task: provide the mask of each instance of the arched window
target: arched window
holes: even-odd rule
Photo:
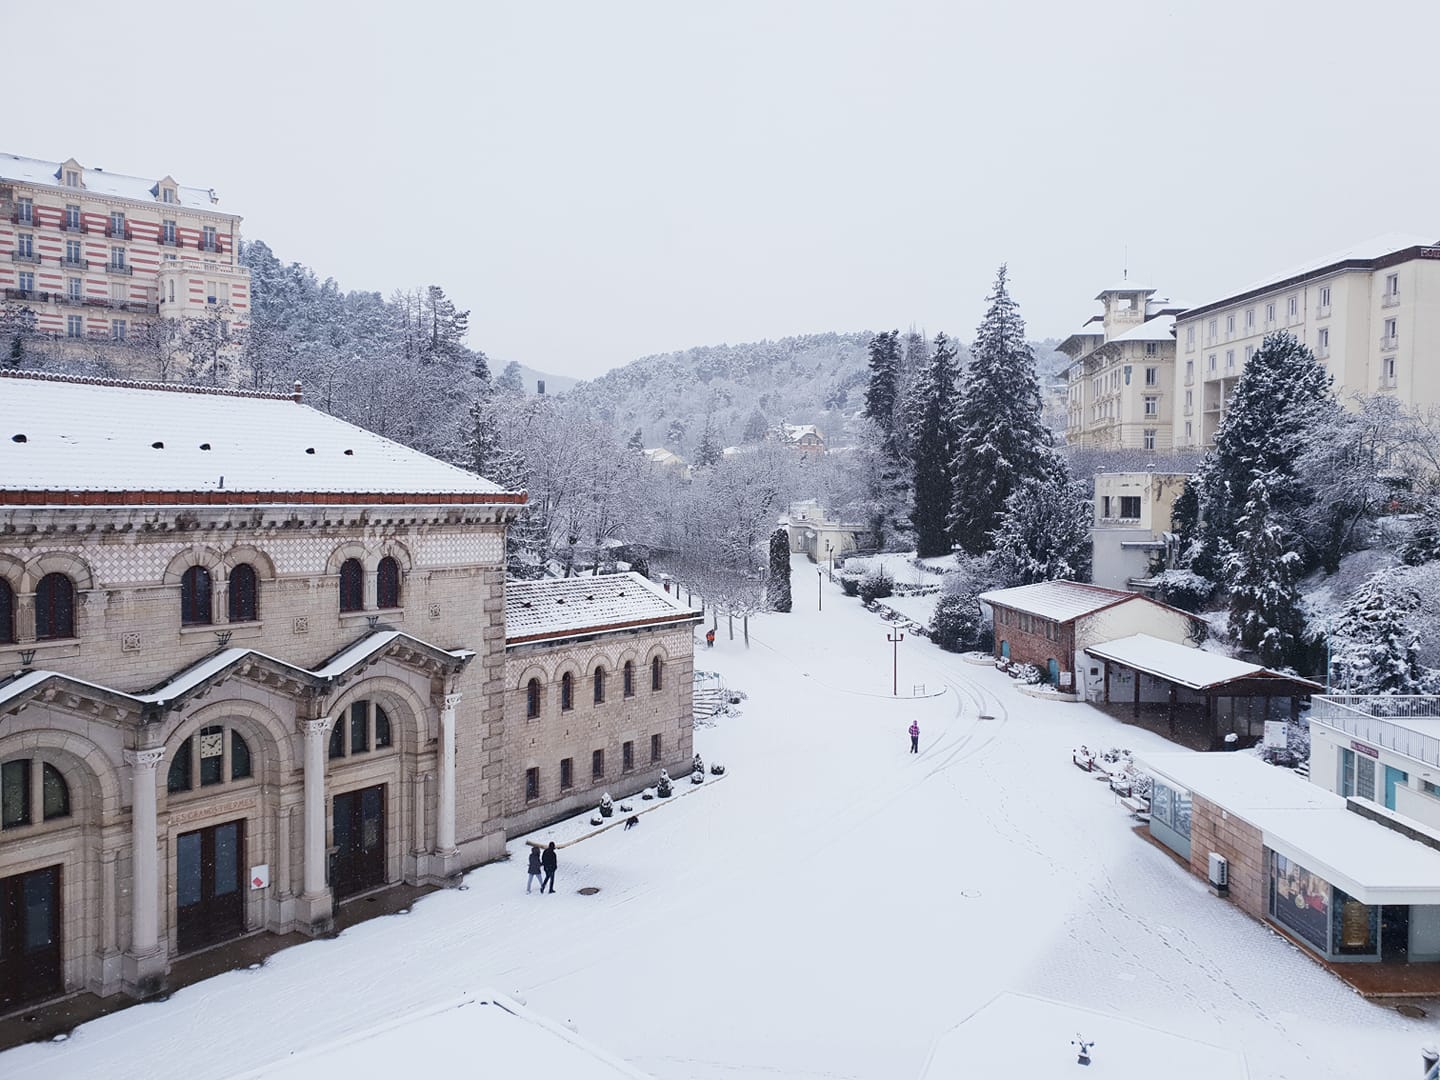
[[[570,672],[566,672],[562,675],[561,682],[561,707],[562,711],[567,711],[573,708],[573,677]]]
[[[393,746],[392,724],[386,711],[376,703],[366,700],[352,703],[347,712],[338,719],[333,727],[329,745],[329,758],[336,759],[387,749]]]
[[[597,667],[593,676],[594,687],[593,694],[595,704],[600,704],[604,702],[605,698],[605,669],[602,667]]]
[[[633,661],[627,660],[623,667],[623,695],[626,697],[634,696],[634,666]]]
[[[377,608],[388,609],[400,607],[400,570],[398,562],[392,557],[381,558],[377,571]]]
[[[541,702],[541,685],[538,678],[532,678],[527,685],[527,718],[538,718],[540,714]]]
[[[651,668],[651,675],[652,691],[658,691],[662,689],[663,685],[663,661],[658,655],[652,659]]]
[[[69,578],[62,573],[51,573],[42,578],[36,590],[36,637],[42,640],[67,638],[74,637],[74,587]]]
[[[364,588],[362,563],[357,559],[351,558],[345,560],[340,569],[340,612],[353,612],[363,610],[364,602],[363,592]]]
[[[181,605],[182,625],[200,625],[212,623],[212,580],[209,570],[202,566],[196,565],[188,568],[183,574],[181,584]]]
[[[228,619],[231,623],[258,621],[258,577],[253,567],[248,564],[239,564],[230,571],[228,583]]]
[[[11,643],[15,641],[15,617],[14,590],[7,580],[0,578],[0,643]]]
[[[212,725],[204,728],[183,742],[172,757],[167,777],[167,791],[171,793],[190,791],[197,785],[205,787],[253,778],[253,760],[248,742],[236,729],[221,725]]]
[[[9,829],[69,817],[71,813],[70,795],[66,781],[58,768],[37,758],[21,758],[0,763],[0,828]]]

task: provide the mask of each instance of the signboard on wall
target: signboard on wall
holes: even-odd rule
[[[1267,748],[1284,749],[1288,746],[1287,725],[1286,721],[1279,721],[1265,720],[1264,725],[1264,741],[1263,745]]]
[[[249,882],[251,890],[257,890],[266,888],[269,884],[269,868],[268,864],[262,864],[250,868]]]
[[[1379,753],[1377,749],[1361,743],[1352,740],[1351,747],[1354,751],[1361,753],[1369,757],[1378,759]]]

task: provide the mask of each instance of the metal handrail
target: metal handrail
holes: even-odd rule
[[[1312,699],[1310,720],[1336,728],[1359,740],[1435,766],[1440,767],[1440,738],[1422,733],[1394,721],[1409,718],[1430,718],[1440,720],[1440,695],[1318,695]]]

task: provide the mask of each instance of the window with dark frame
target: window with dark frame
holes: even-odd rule
[[[380,560],[377,570],[377,606],[382,609],[400,608],[400,568],[397,560],[387,555]]]
[[[42,640],[62,639],[74,637],[74,588],[70,579],[62,573],[52,573],[44,576],[37,587],[35,604],[36,638]]]
[[[13,588],[7,580],[0,578],[0,643],[13,643],[15,639],[15,600]]]
[[[573,787],[573,758],[566,758],[561,760],[560,765],[560,787],[562,791],[567,790]]]
[[[651,669],[651,674],[652,692],[661,690],[663,687],[663,663],[660,657],[652,658]]]
[[[340,609],[341,613],[361,611],[364,606],[363,566],[358,559],[350,558],[343,562],[340,571]]]
[[[592,752],[592,781],[598,781],[603,779],[605,775],[604,757],[605,753],[603,749],[597,749]]]
[[[167,791],[172,794],[190,791],[197,786],[204,787],[253,778],[253,762],[249,744],[236,729],[222,725],[212,725],[201,729],[182,743],[171,759],[167,777]],[[227,778],[225,764],[227,742],[229,750],[229,770]]]
[[[660,761],[662,756],[662,738],[661,734],[657,733],[651,736],[651,762],[656,763]]]
[[[593,699],[595,704],[602,704],[605,699],[605,669],[602,667],[597,667],[593,674]]]
[[[633,661],[626,661],[623,668],[623,697],[634,697],[634,666]]]
[[[392,724],[387,712],[379,704],[367,699],[352,703],[347,713],[339,718],[333,726],[328,747],[329,759],[341,759],[349,756],[387,749],[393,746]]]
[[[228,582],[228,620],[233,623],[258,621],[258,575],[250,564],[239,564],[230,571]]]
[[[540,717],[541,699],[541,686],[538,678],[533,678],[528,682],[526,691],[527,705],[527,718],[533,719]]]
[[[525,797],[527,802],[537,800],[540,795],[540,771],[538,767],[528,768],[525,775]]]
[[[573,675],[569,672],[565,672],[561,678],[561,707],[562,711],[570,711],[573,707]]]
[[[59,769],[52,764],[32,757],[7,761],[0,765],[0,827],[7,829],[35,825],[37,809],[41,823],[70,817],[71,807],[68,785]],[[33,800],[38,793],[41,805],[35,807]]]
[[[204,625],[213,623],[212,600],[212,579],[209,571],[205,566],[195,565],[188,568],[181,577],[181,621],[183,626]]]
[[[633,741],[625,741],[622,745],[622,771],[627,772],[632,771],[634,767],[634,745]]]

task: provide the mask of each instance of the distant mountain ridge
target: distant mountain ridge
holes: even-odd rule
[[[824,332],[749,343],[703,346],[644,357],[574,387],[568,396],[595,417],[612,425],[625,437],[638,429],[646,447],[665,446],[687,457],[700,440],[708,419],[714,427],[715,437],[722,446],[741,443],[758,410],[768,427],[781,423],[818,425],[831,447],[854,444],[854,423],[862,410],[869,376],[867,347],[875,332],[867,330],[847,333]],[[1049,378],[1066,358],[1054,351],[1053,342],[1032,343],[1042,379]],[[679,422],[678,438],[671,426]],[[962,363],[969,357],[962,348]]]

